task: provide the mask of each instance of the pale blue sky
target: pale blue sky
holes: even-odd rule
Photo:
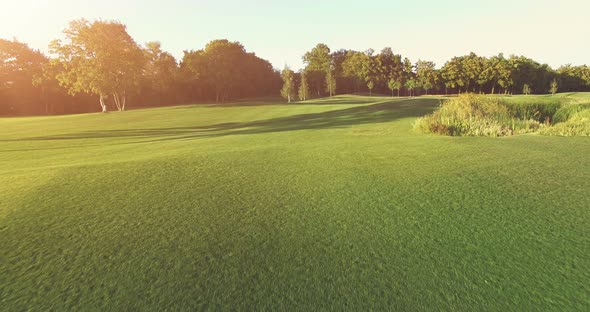
[[[90,20],[98,18],[118,20],[126,24],[131,35],[140,43],[160,41],[165,49],[180,58],[183,50],[199,49],[212,39],[225,38],[242,42],[248,50],[269,61],[278,69],[286,64],[296,69],[302,66],[301,56],[319,42],[327,43],[332,49],[349,48],[363,51],[369,48],[378,50],[390,45],[395,52],[408,56],[414,61],[419,58],[435,61],[439,67],[452,56],[465,54],[471,51],[488,56],[503,52],[507,54],[522,54],[553,66],[569,63],[577,65],[590,64],[590,0],[499,0],[493,1],[459,0],[440,1],[434,0],[400,1],[295,0],[285,1],[255,0],[246,1],[230,0],[205,1],[171,0],[164,1],[142,0],[0,0],[0,38],[15,38],[45,52],[50,40],[60,37],[69,20],[85,17]]]

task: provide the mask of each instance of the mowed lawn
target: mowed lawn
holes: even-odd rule
[[[487,310],[590,310],[590,138],[580,137],[553,137],[529,135],[500,138],[448,137],[417,134],[411,129],[415,119],[436,109],[440,100],[434,97],[404,98],[343,96],[291,105],[259,102],[162,108],[64,117],[0,118],[0,310],[198,310],[436,310],[482,311]]]

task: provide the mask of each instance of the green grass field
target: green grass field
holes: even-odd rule
[[[106,114],[0,119],[0,310],[227,310],[375,310],[550,311],[586,310],[590,309],[590,139],[586,137],[553,137],[533,134],[501,138],[427,136],[412,131],[413,121],[439,107],[439,98],[395,99],[380,97],[343,96],[292,105],[259,102],[160,108]]]

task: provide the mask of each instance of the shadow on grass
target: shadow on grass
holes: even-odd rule
[[[392,99],[388,97],[380,97],[358,96],[343,96],[341,97],[337,96],[335,97],[331,97],[316,99],[300,102],[295,103],[295,105],[337,105],[356,104],[360,104],[381,103],[386,99],[385,101],[392,101]],[[396,98],[396,103],[402,100],[406,100],[406,98]]]
[[[176,107],[178,109],[193,108],[200,108],[204,107],[211,108],[234,107],[265,106],[288,105],[300,106],[307,105],[329,105],[364,104],[379,103],[385,100],[393,100],[390,96],[379,96],[345,95],[337,96],[311,99],[306,101],[295,101],[291,103],[287,103],[285,99],[276,97],[268,98],[239,100],[225,103],[215,103],[189,104]],[[405,97],[396,97],[397,102],[398,100],[409,99]]]
[[[171,140],[218,137],[231,135],[254,134],[316,129],[339,128],[362,124],[389,122],[397,119],[422,116],[431,112],[435,109],[439,101],[435,99],[420,99],[408,99],[378,102],[372,105],[360,106],[338,110],[316,113],[305,114],[248,122],[225,123],[203,126],[196,126],[164,128],[85,131],[77,133],[28,138],[20,140],[44,141],[57,140],[82,139],[125,138],[145,138],[160,137],[153,140],[141,141],[136,143]]]

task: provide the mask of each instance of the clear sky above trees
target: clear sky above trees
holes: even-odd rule
[[[93,19],[98,18],[119,20],[127,25],[130,33],[139,43],[156,40],[162,42],[163,48],[180,58],[184,49],[203,48],[211,39],[224,38],[239,41],[261,57],[270,60],[276,68],[282,69],[286,62],[294,71],[302,67],[301,55],[320,42],[328,44],[333,50],[348,48],[362,51],[372,47],[377,51],[386,46],[392,46],[396,53],[434,61],[438,67],[452,57],[473,51],[480,55],[489,56],[499,53],[525,55],[556,67],[567,63],[580,64],[590,63],[590,23],[587,18],[590,7],[588,0],[563,0],[559,2],[544,0],[507,0],[485,1],[451,0],[393,1],[389,0],[367,1],[318,1],[310,0],[288,1],[254,0],[199,1],[179,0],[160,1],[148,0],[107,0],[101,1],[79,0],[39,0],[13,1],[7,0],[0,3],[0,38],[15,38],[45,52],[49,42],[59,36],[70,20],[81,18]]]

